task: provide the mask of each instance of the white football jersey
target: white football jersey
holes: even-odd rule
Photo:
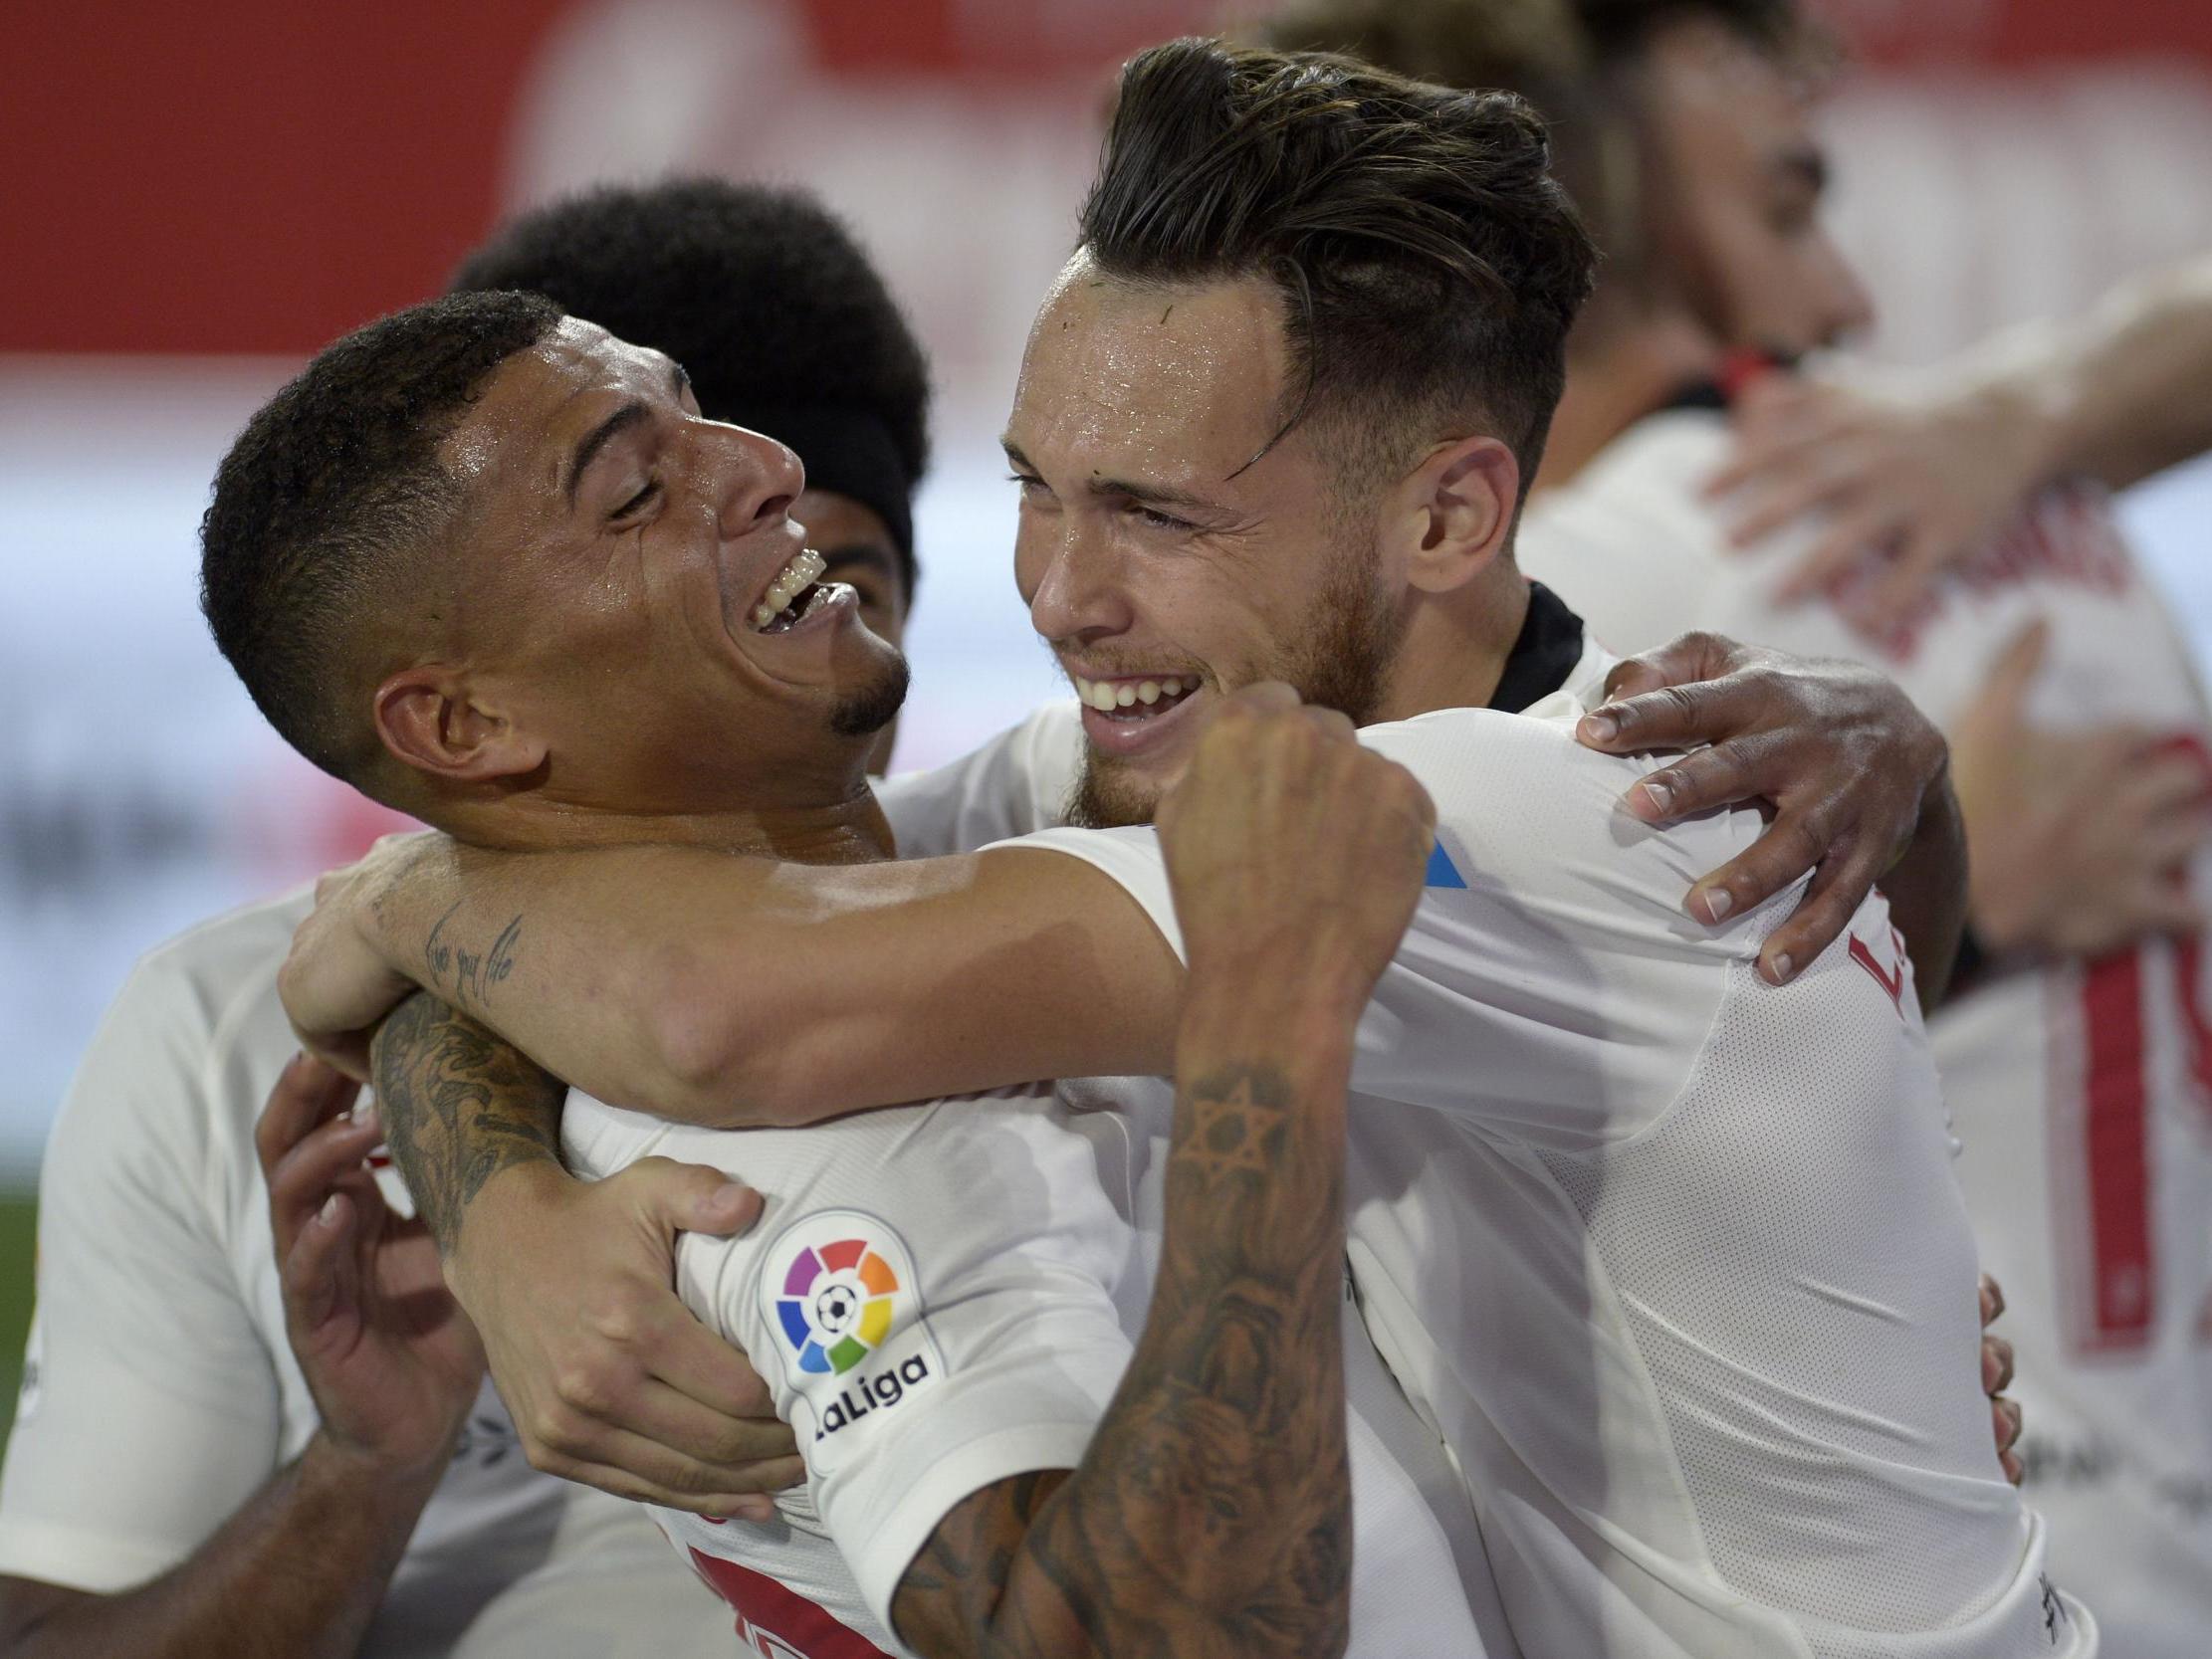
[[[305,892],[218,918],[151,952],[138,964],[94,1039],[55,1127],[40,1180],[38,1311],[0,1490],[0,1571],[98,1594],[123,1591],[180,1564],[311,1439],[318,1413],[288,1342],[268,1204],[252,1135],[270,1090],[297,1047],[276,992],[276,972],[310,901]],[[360,1652],[364,1659],[593,1659],[636,1642],[675,1656],[728,1655],[729,1618],[680,1571],[628,1505],[530,1469],[499,1396],[486,1384],[443,1481],[427,1504]]]
[[[733,1134],[674,1126],[571,1095],[563,1146],[576,1172],[599,1177],[649,1154],[721,1165],[766,1195],[764,1218],[738,1240],[687,1236],[679,1254],[679,1288],[699,1316],[749,1353],[798,1437],[810,1476],[804,1490],[779,1496],[779,1519],[767,1526],[655,1510],[669,1541],[734,1607],[751,1648],[779,1659],[869,1659],[907,1652],[892,1633],[890,1608],[907,1567],[947,1514],[975,1491],[1021,1472],[1077,1466],[1125,1368],[1150,1296],[1149,1259],[1127,1217],[1130,1133],[1113,1115],[1072,1115],[1054,1096],[1016,1091],[848,1117],[812,1128]],[[1482,1656],[1448,1544],[1416,1485],[1357,1413],[1349,1422],[1354,1503],[1352,1654],[1377,1659],[1420,1653]]]
[[[875,794],[893,828],[900,858],[934,857],[974,851],[997,841],[1062,824],[1082,767],[1084,744],[1078,704],[1071,698],[1045,705],[966,757],[932,770],[902,774],[876,783]]]
[[[1758,981],[1751,963],[1794,894],[1714,932],[1690,922],[1679,906],[1690,881],[1750,843],[1760,820],[1744,810],[1659,834],[1613,810],[1640,766],[1579,748],[1569,730],[1607,663],[1591,651],[1564,692],[1521,716],[1454,710],[1362,733],[1419,775],[1438,802],[1440,854],[1419,916],[1361,1030],[1351,1141],[1352,1258],[1370,1333],[1461,1468],[1514,1636],[1527,1654],[1991,1657],[2093,1651],[2093,1627],[2041,1577],[2041,1530],[2001,1479],[1978,1386],[1976,1263],[1905,960],[1879,899],[1869,900],[1850,934],[1781,991]],[[1151,831],[1057,831],[1020,842],[1081,856],[1121,882],[1175,941],[1173,906]],[[1040,791],[1012,789],[1005,817],[1019,820]]]
[[[2101,959],[2006,963],[1939,1013],[1929,1032],[1963,1149],[1958,1168],[1988,1268],[2005,1284],[2026,1421],[2027,1496],[2050,1521],[2053,1574],[2097,1609],[2115,1650],[2138,1628],[2144,1652],[2198,1653],[2212,1624],[2212,1031],[2202,979],[2204,937],[2148,940]],[[1520,530],[1522,563],[1578,605],[1610,646],[1635,652],[1695,626],[1801,653],[1857,657],[1892,676],[1940,726],[1954,723],[2020,630],[2040,619],[2051,631],[2029,718],[2058,730],[2130,722],[2202,756],[2208,739],[2205,700],[2163,604],[2118,533],[2101,491],[2075,485],[2044,491],[1985,548],[1955,567],[1914,615],[1878,642],[1855,633],[1827,601],[1778,608],[1769,597],[1813,531],[1785,531],[1748,552],[1733,552],[1698,487],[1727,457],[1727,423],[1717,411],[1676,411],[1642,421],[1569,486],[1539,499]],[[2194,885],[2205,893],[2212,866],[2199,862]]]

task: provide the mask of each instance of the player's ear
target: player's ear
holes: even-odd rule
[[[485,782],[534,772],[546,759],[546,743],[525,732],[465,672],[447,665],[427,664],[404,669],[387,678],[374,693],[374,721],[382,745],[401,765],[451,782]]]
[[[1398,485],[1390,520],[1394,560],[1405,568],[1409,585],[1426,592],[1442,593],[1459,588],[1488,567],[1507,544],[1519,489],[1519,463],[1508,445],[1493,437],[1472,435],[1436,445]]]

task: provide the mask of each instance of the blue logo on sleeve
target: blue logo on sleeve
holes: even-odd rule
[[[1466,890],[1467,884],[1439,841],[1434,846],[1427,869],[1425,887],[1429,889],[1449,889]]]

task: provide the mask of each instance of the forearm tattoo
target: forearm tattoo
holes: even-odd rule
[[[441,1252],[451,1253],[463,1211],[494,1173],[524,1162],[558,1159],[559,1115],[566,1088],[488,1029],[430,992],[417,992],[388,1015],[371,1048],[374,1084],[388,1148]]]
[[[458,900],[429,931],[422,950],[429,977],[427,988],[448,994],[456,1007],[486,1009],[493,988],[512,974],[521,940],[523,918],[518,913],[488,945],[473,952],[463,946],[449,930],[463,902]]]
[[[974,1495],[949,1515],[906,1573],[893,1609],[901,1636],[931,1659],[1083,1653],[1236,1657],[1335,1654],[1348,1636],[1351,1532],[1340,1327],[1343,1270],[1342,1110],[1300,1095],[1278,1065],[1251,1061],[1222,1066],[1181,1092],[1168,1170],[1168,1222],[1159,1279],[1145,1333],[1080,1468],[1004,1480]]]

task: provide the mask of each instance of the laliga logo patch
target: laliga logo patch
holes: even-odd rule
[[[812,1463],[822,1469],[837,1448],[836,1436],[873,1412],[897,1406],[912,1390],[944,1375],[944,1362],[924,1314],[912,1256],[896,1231],[879,1218],[857,1211],[822,1211],[791,1225],[771,1251],[760,1289],[764,1312],[781,1336],[794,1360],[793,1378],[801,1398],[801,1417],[810,1416],[813,1441]]]
[[[777,1311],[785,1337],[797,1352],[800,1370],[847,1372],[881,1344],[890,1332],[893,1308],[902,1285],[896,1273],[864,1237],[854,1237],[799,1249],[789,1265]]]

